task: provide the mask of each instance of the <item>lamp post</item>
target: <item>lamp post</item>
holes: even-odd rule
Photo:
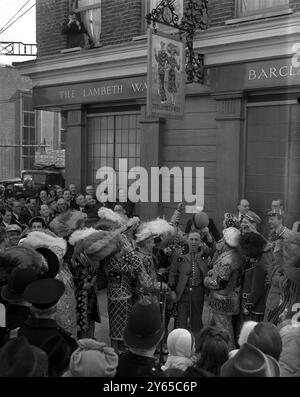
[[[188,3],[184,11],[182,19],[180,21],[180,16],[176,13],[174,4],[176,0],[162,0],[155,9],[152,9],[150,13],[147,14],[146,19],[148,25],[152,25],[153,29],[157,32],[157,23],[165,25],[178,30],[180,35],[186,34],[186,67],[187,83],[191,83],[195,82],[200,83],[204,83],[204,55],[195,53],[193,43],[195,34],[197,30],[203,30],[207,29],[208,13],[208,0],[188,0]]]

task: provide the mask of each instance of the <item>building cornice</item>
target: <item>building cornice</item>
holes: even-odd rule
[[[195,39],[195,49],[205,55],[205,65],[208,66],[278,57],[290,56],[293,52],[292,48],[295,43],[300,43],[300,13],[296,13],[287,16],[249,22],[233,25],[228,25],[199,32]],[[89,81],[107,79],[145,74],[147,73],[147,39],[141,40],[93,50],[83,50],[79,52],[60,54],[41,58],[16,65],[22,75],[26,75],[33,79],[33,86],[44,86],[65,83],[73,83],[84,80]]]

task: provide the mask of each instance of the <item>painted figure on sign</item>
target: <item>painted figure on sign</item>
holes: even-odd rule
[[[165,49],[166,44],[163,40],[160,43],[160,51],[159,49],[158,53],[156,48],[154,49],[155,53],[155,58],[158,64],[158,68],[159,86],[158,93],[161,99],[161,103],[166,103],[167,99],[165,87],[165,73],[168,67],[168,55]]]
[[[177,91],[178,91],[176,81],[176,68],[179,72],[181,67],[180,60],[178,63],[176,58],[180,53],[179,47],[173,44],[174,43],[169,43],[167,46],[167,52],[169,53],[168,62],[169,66],[168,75],[168,84],[167,91],[170,93],[171,99],[172,104],[175,105],[175,99]]]

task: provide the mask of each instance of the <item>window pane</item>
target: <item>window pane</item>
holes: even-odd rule
[[[259,12],[260,10],[269,9],[275,9],[279,7],[281,8],[289,5],[289,0],[239,0],[238,3],[238,14],[243,14]]]
[[[134,144],[130,144],[129,147],[129,157],[135,157],[136,149],[135,145]]]
[[[30,117],[29,115],[30,119],[30,126],[33,126],[34,128],[35,124],[35,114],[34,113],[30,113]]]

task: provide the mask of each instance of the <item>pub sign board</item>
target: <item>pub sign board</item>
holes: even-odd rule
[[[160,33],[155,33],[152,29],[148,29],[148,58],[147,81],[148,90],[147,93],[147,115],[151,117],[171,118],[178,119],[183,119],[184,115],[185,101],[185,42],[178,40],[172,36]]]

